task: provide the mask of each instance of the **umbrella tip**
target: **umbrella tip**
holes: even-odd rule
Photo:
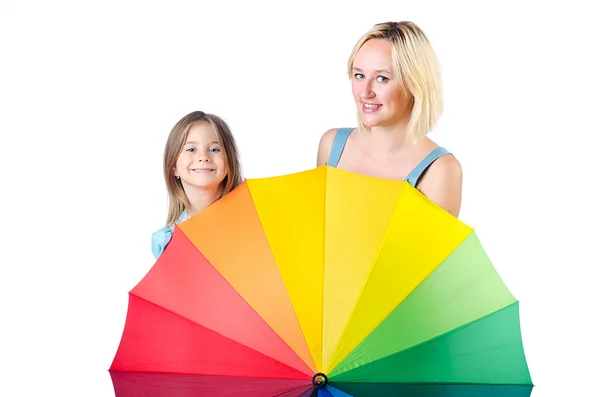
[[[327,376],[323,373],[318,372],[314,375],[312,379],[313,387],[316,389],[322,389],[326,387],[328,381]]]

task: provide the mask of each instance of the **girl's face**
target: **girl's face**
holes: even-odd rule
[[[352,92],[362,121],[366,127],[385,126],[392,126],[407,120],[410,115],[412,103],[411,98],[404,95],[401,88],[400,81],[393,75],[392,44],[386,39],[371,39],[364,43],[357,53],[353,62]]]
[[[174,175],[180,177],[184,190],[188,193],[191,189],[208,190],[218,190],[227,173],[224,155],[218,134],[214,130],[208,122],[202,122],[193,125],[190,129],[182,151],[179,155],[174,170]]]

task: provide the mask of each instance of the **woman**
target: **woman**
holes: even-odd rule
[[[442,111],[442,91],[437,59],[428,39],[418,26],[411,22],[389,22],[377,24],[356,43],[348,62],[348,74],[352,83],[352,92],[357,106],[358,128],[330,129],[321,138],[318,152],[317,167],[325,164],[358,173],[383,178],[408,181],[430,199],[448,212],[458,217],[460,211],[462,191],[462,169],[456,158],[426,136],[435,125]]]

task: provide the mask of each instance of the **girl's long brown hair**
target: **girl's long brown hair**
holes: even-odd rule
[[[177,122],[170,132],[164,151],[163,168],[169,199],[169,206],[166,225],[171,226],[178,220],[184,210],[188,209],[190,205],[180,179],[176,178],[173,171],[176,165],[177,160],[184,147],[190,128],[197,123],[208,122],[218,135],[223,150],[226,167],[226,175],[221,185],[220,198],[232,191],[243,181],[239,153],[235,139],[227,123],[218,116],[200,111],[194,111]]]

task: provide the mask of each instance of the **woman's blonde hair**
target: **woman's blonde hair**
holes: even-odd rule
[[[221,184],[219,199],[233,190],[243,181],[239,153],[235,139],[227,123],[217,116],[200,111],[194,111],[177,122],[170,132],[164,151],[163,166],[164,176],[167,187],[169,199],[169,207],[166,225],[171,226],[178,220],[184,210],[189,209],[190,204],[180,179],[176,177],[173,171],[179,156],[182,152],[190,130],[193,125],[205,122],[209,123],[217,134],[223,151],[226,168],[226,175]]]
[[[400,22],[389,22],[376,24],[358,40],[349,58],[347,67],[349,78],[353,77],[353,62],[359,50],[365,42],[371,39],[384,39],[389,41],[392,45],[393,72],[405,95],[409,94],[412,100],[412,107],[408,125],[407,138],[414,142],[426,136],[433,128],[441,115],[443,104],[441,81],[438,62],[437,58],[425,34],[416,24],[406,21]],[[362,123],[359,111],[358,120],[359,128],[368,129]]]

